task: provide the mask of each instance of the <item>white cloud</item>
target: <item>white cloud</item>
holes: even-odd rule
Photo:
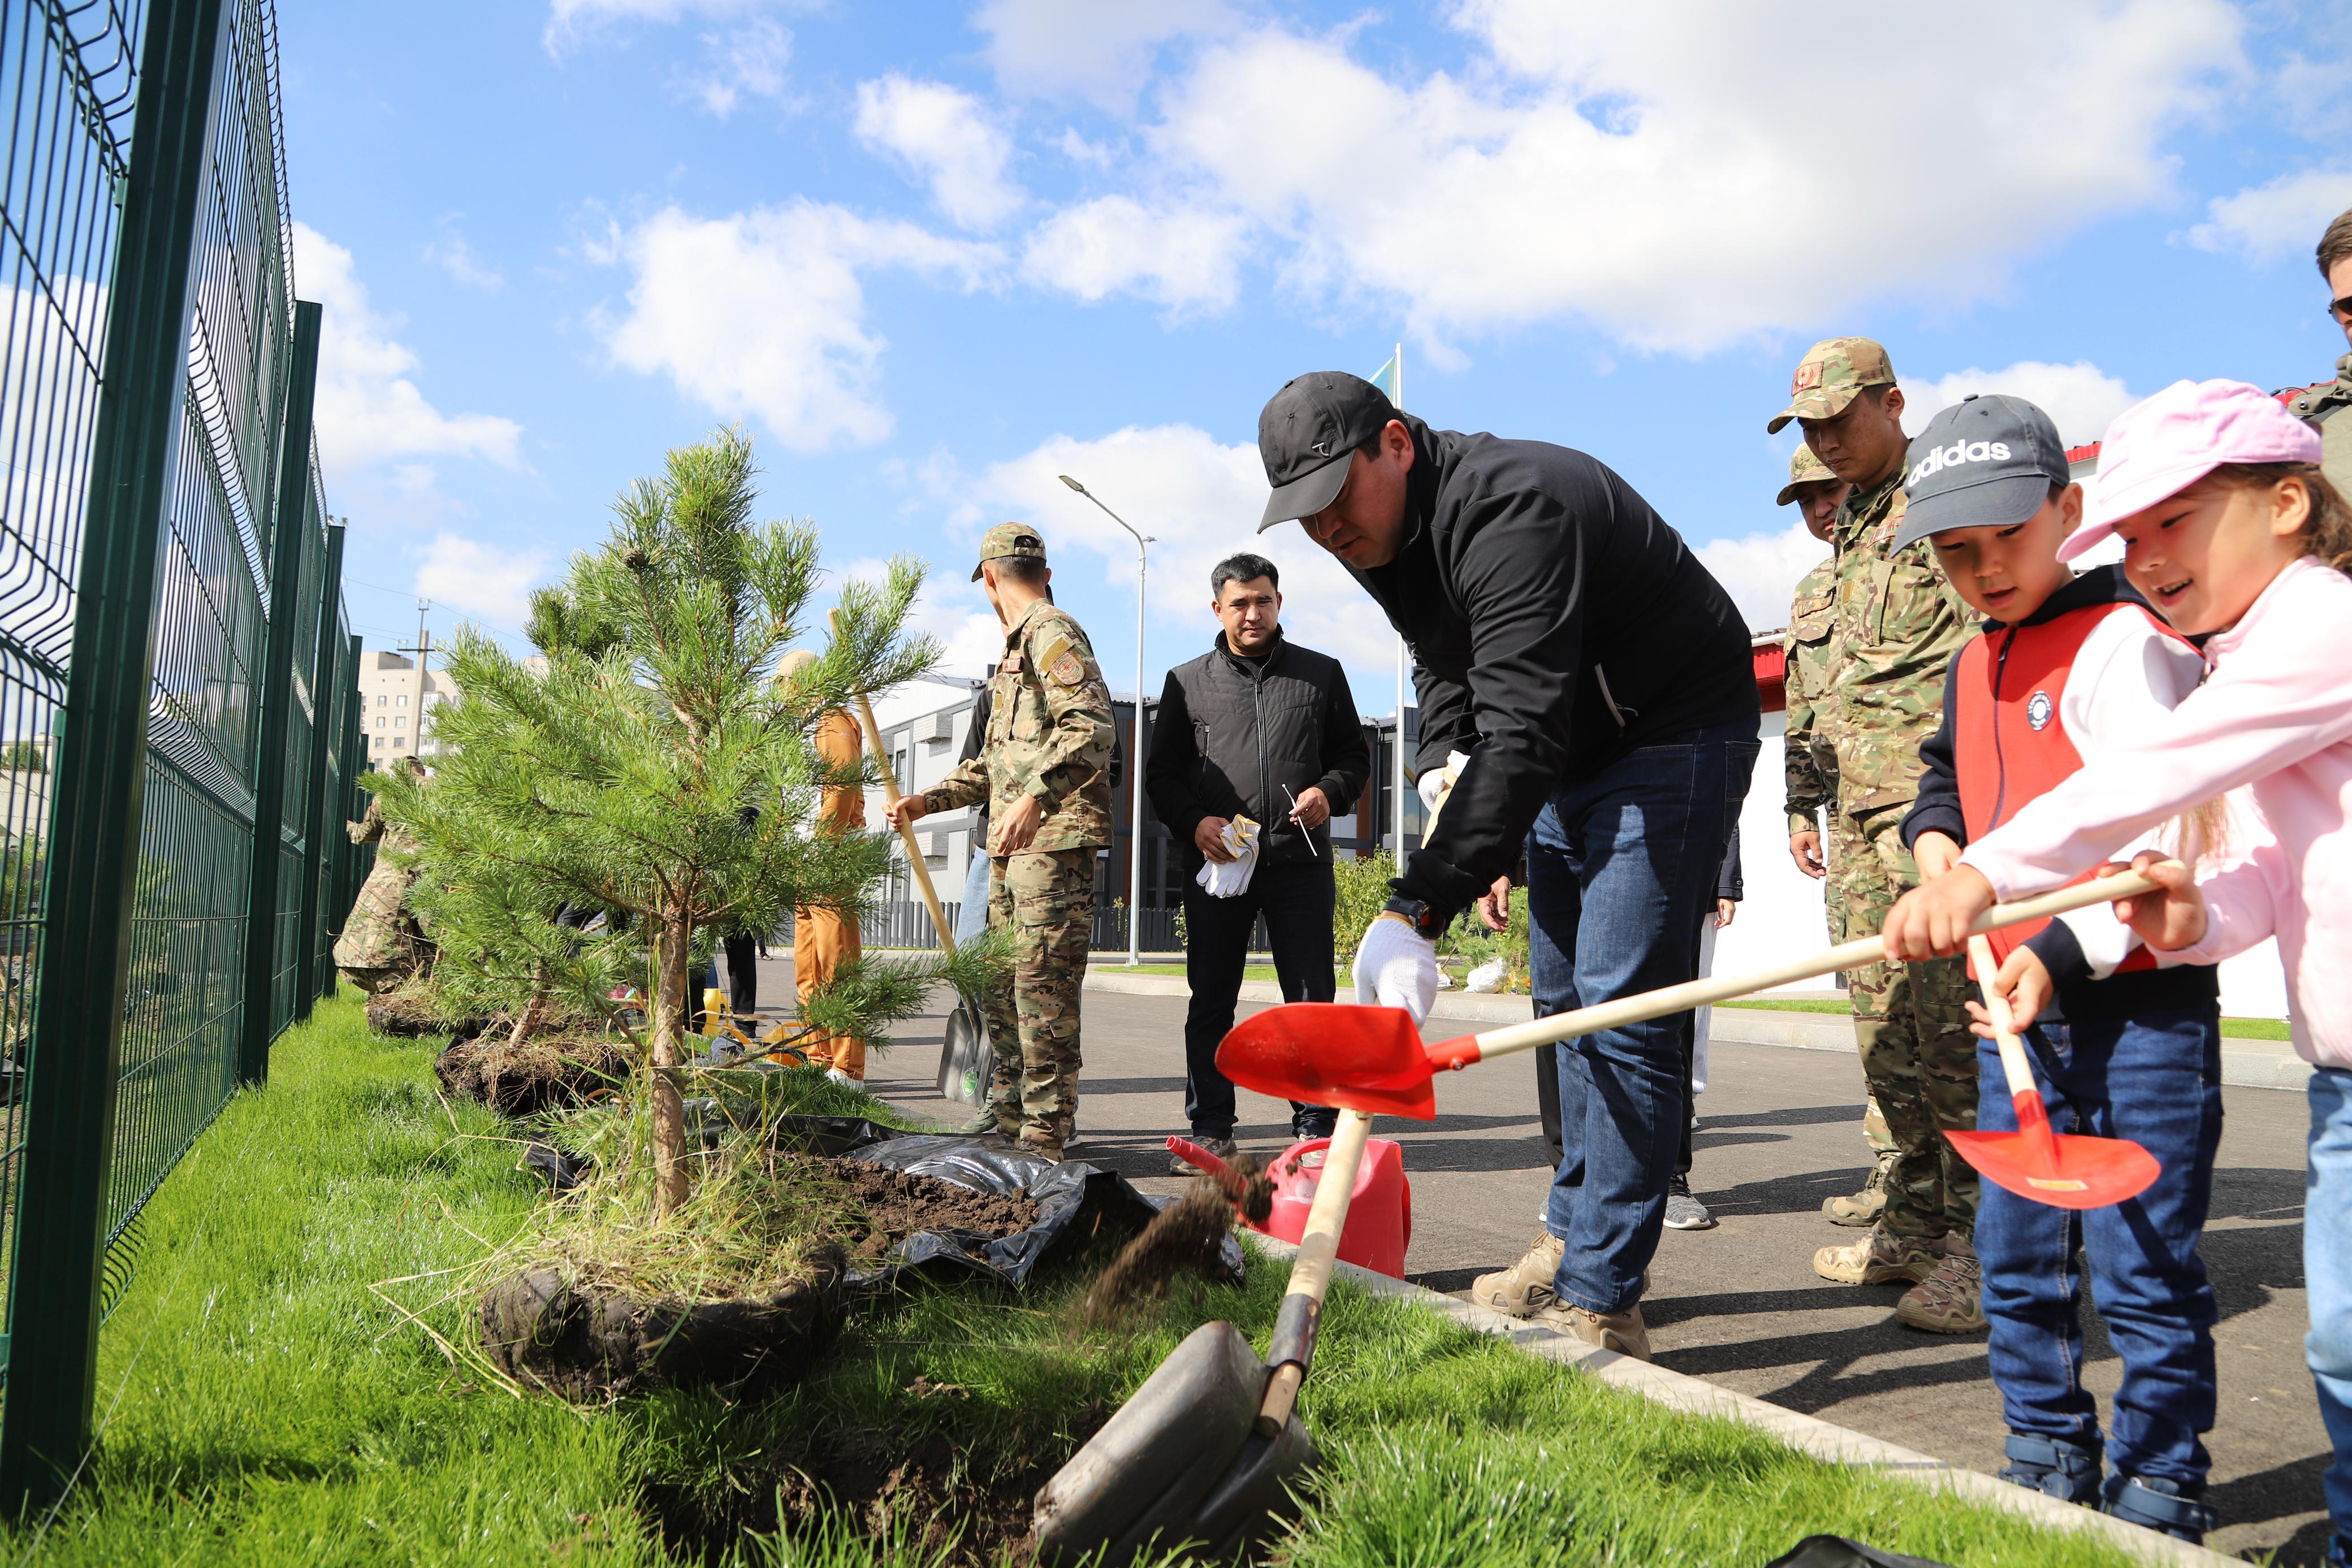
[[[1092,303],[1121,290],[1134,292],[1169,306],[1223,308],[1233,304],[1239,288],[1238,266],[1246,225],[1234,214],[1189,208],[1152,210],[1124,195],[1108,195],[1061,211],[1032,232],[1022,264],[1024,277]]]
[[[1219,0],[1186,0],[1181,4],[1149,4],[1137,0],[988,0],[971,24],[988,37],[987,57],[1001,86],[1013,95],[1081,99],[1118,112],[1131,108],[1161,46],[1179,37],[1223,32],[1234,25],[1234,13]]]
[[[2272,262],[2287,254],[2308,258],[2327,224],[2352,205],[2352,168],[2315,168],[2290,173],[2208,203],[2209,220],[2188,230],[2184,237],[2191,246],[2209,251],[2236,251],[2258,265]]]
[[[625,316],[599,321],[615,362],[641,373],[666,373],[681,392],[729,418],[756,415],[786,447],[804,453],[880,441],[892,423],[874,388],[886,340],[866,328],[862,273],[883,267],[906,267],[974,287],[1002,259],[993,247],[945,239],[908,223],[867,219],[841,207],[802,201],[708,220],[668,207],[616,238],[612,252],[633,274]]]
[[[412,377],[420,367],[416,354],[393,336],[399,322],[375,313],[357,276],[352,253],[297,221],[293,229],[298,296],[323,306],[320,369],[315,407],[317,440],[327,480],[331,485],[355,470],[403,457],[436,456],[481,458],[511,466],[520,465],[520,425],[509,419],[482,413],[442,414],[425,396]]]
[[[2086,360],[2064,365],[2023,360],[1999,371],[1962,370],[1928,382],[1899,378],[1906,400],[1905,427],[1916,436],[1935,414],[1971,393],[1999,392],[2027,399],[2050,414],[2063,441],[2071,447],[2100,441],[2113,418],[2139,399],[2118,377],[2109,375]]]
[[[1798,581],[1828,554],[1827,547],[1811,537],[1800,518],[1777,532],[1751,534],[1737,539],[1717,539],[1693,547],[1696,554],[1728,592],[1752,631],[1769,631],[1787,627],[1791,600]]]
[[[965,500],[951,520],[974,536],[984,525],[1017,517],[1040,528],[1063,577],[1089,557],[1100,559],[1103,580],[1131,590],[1137,554],[1132,538],[1058,479],[1064,473],[1076,477],[1140,531],[1152,536],[1149,606],[1152,625],[1177,632],[1179,649],[1204,650],[1214,631],[1207,578],[1215,562],[1236,550],[1252,550],[1275,561],[1282,575],[1285,627],[1302,643],[1369,667],[1357,698],[1368,709],[1387,700],[1393,636],[1381,612],[1335,561],[1290,523],[1258,536],[1254,531],[1268,489],[1255,443],[1226,445],[1192,425],[1124,428],[1095,441],[1056,435],[1020,456],[992,465],[965,484]],[[1111,685],[1122,692],[1131,685],[1133,648],[1108,626],[1095,629]]]
[[[2102,215],[2168,197],[2174,178],[2162,139],[2242,68],[2240,14],[2224,0],[2132,0],[2055,9],[2038,0],[1987,0],[1960,22],[1937,8],[1874,8],[1843,23],[1792,28],[1780,12],[1732,0],[1699,6],[1562,7],[1547,0],[1468,0],[1453,14],[1475,51],[1469,70],[1410,76],[1371,68],[1349,52],[1355,32],[1308,37],[1273,25],[1209,42],[1167,91],[1139,185],[1216,210],[1238,209],[1279,246],[1279,277],[1321,311],[1399,308],[1424,337],[1491,332],[1537,319],[1582,319],[1635,347],[1699,352],[1762,336],[1819,329],[1872,298],[1925,294],[1948,305],[2000,288],[2009,262]],[[1141,46],[1149,29],[1049,37],[1060,8],[1007,4],[982,14],[1003,52],[1016,19],[1034,32],[1023,70]],[[1819,119],[1791,110],[1792,82],[1884,83],[1888,100],[1862,125],[1838,127],[1828,156]]]
[[[709,112],[722,120],[730,118],[745,95],[773,99],[784,97],[793,40],[792,32],[767,17],[753,17],[733,30],[702,35],[707,61],[703,73],[685,82],[688,91]]]
[[[453,532],[442,531],[432,539],[415,573],[415,591],[418,596],[509,630],[520,630],[529,615],[529,590],[548,566],[548,556],[536,550],[508,550]]]
[[[438,236],[425,246],[425,258],[442,267],[456,282],[491,293],[502,289],[505,281],[501,271],[477,252],[457,227],[456,214],[442,219]]]
[[[869,148],[895,158],[928,183],[937,206],[953,222],[967,228],[991,229],[1019,210],[1027,197],[1004,173],[1013,152],[1012,139],[972,95],[943,83],[917,80],[895,74],[859,84],[855,133]]]

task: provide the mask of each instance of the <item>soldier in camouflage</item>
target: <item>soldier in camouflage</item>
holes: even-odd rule
[[[2352,497],[2352,420],[2345,412],[2352,407],[2352,353],[2337,360],[2336,380],[2278,393],[2289,411],[2320,429],[2323,473],[2340,493]],[[2352,340],[2352,210],[2336,216],[2323,235],[2315,252],[2318,269],[2327,284],[2331,319]]]
[[[355,844],[378,843],[378,854],[331,950],[340,973],[365,994],[373,995],[393,988],[416,974],[432,951],[404,904],[418,874],[413,866],[394,862],[415,848],[414,839],[403,829],[385,821],[380,797],[372,797],[362,822],[347,823],[347,834]],[[413,757],[399,764],[420,776],[423,766]]]
[[[1850,895],[1843,872],[1856,860],[1850,846],[1839,853],[1825,848],[1821,817],[1826,809],[1834,838],[1838,832],[1835,694],[1837,654],[1835,626],[1837,555],[1833,551],[1802,579],[1794,594],[1784,651],[1786,719],[1784,749],[1785,802],[1792,858],[1801,873],[1825,883],[1826,920],[1832,942],[1845,942]],[[1851,488],[1815,456],[1809,445],[1800,444],[1791,457],[1789,483],[1780,491],[1776,505],[1798,504],[1806,528],[1817,540],[1830,545],[1836,515]],[[1874,1168],[1861,1193],[1825,1199],[1822,1211],[1835,1225],[1873,1226],[1881,1212],[1896,1151],[1873,1093],[1868,1095],[1864,1124],[1865,1141],[1873,1155]]]
[[[1903,396],[1883,347],[1865,338],[1838,338],[1817,344],[1799,362],[1790,406],[1768,423],[1773,433],[1796,419],[1815,455],[1853,489],[1834,517],[1837,798],[1831,854],[1843,865],[1846,938],[1875,934],[1896,898],[1918,883],[1918,873],[1897,831],[1918,789],[1920,746],[1939,724],[1946,668],[1975,622],[1922,543],[1893,549],[1906,508]],[[1965,967],[1958,958],[1870,967],[1851,973],[1853,1022],[1864,1071],[1896,1150],[1881,1214],[1863,1241],[1818,1252],[1815,1272],[1838,1283],[1915,1282],[1897,1305],[1898,1320],[1927,1331],[1957,1333],[1983,1328],[1972,1236],[1978,1178],[1941,1134],[1975,1126],[1976,1047],[1967,1021]]]
[[[1080,1060],[1079,1008],[1092,928],[1096,852],[1110,842],[1110,763],[1113,725],[1109,696],[1084,632],[1047,597],[1050,575],[1042,538],[1028,525],[1007,522],[988,531],[974,574],[1006,627],[1005,654],[992,681],[989,730],[982,751],[921,794],[888,808],[892,826],[986,799],[992,825],[989,925],[1013,934],[1013,975],[983,1002],[996,1061],[986,1107],[972,1130],[1016,1134],[1024,1149],[1057,1161],[1074,1124]]]

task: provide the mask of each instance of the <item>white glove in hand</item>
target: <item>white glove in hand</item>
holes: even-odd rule
[[[1367,928],[1356,952],[1353,971],[1358,1003],[1402,1008],[1409,1012],[1417,1027],[1426,1019],[1437,990],[1438,969],[1433,945],[1402,918],[1385,915],[1375,918]]]
[[[1235,858],[1224,862],[1205,861],[1195,881],[1214,897],[1235,897],[1247,889],[1253,875],[1258,847],[1260,824],[1244,816],[1229,821],[1221,836],[1224,849]]]
[[[1416,789],[1426,810],[1434,812],[1458,781],[1470,758],[1467,753],[1453,750],[1448,753],[1446,765],[1442,768],[1424,771],[1417,779]]]

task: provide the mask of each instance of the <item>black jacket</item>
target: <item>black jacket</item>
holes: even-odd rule
[[[1747,629],[1732,601],[1677,536],[1622,478],[1588,455],[1549,444],[1433,429],[1406,414],[1417,452],[1408,490],[1405,538],[1396,560],[1370,570],[1349,569],[1412,647],[1421,707],[1420,768],[1441,766],[1449,748],[1473,753],[1430,843],[1412,855],[1396,886],[1450,919],[1519,861],[1525,837],[1546,800],[1560,787],[1590,778],[1633,749],[1723,725],[1758,728],[1761,716]]]
[[[1276,864],[1330,859],[1328,824],[1306,832],[1290,821],[1291,796],[1312,787],[1323,789],[1336,816],[1352,811],[1370,771],[1370,753],[1344,672],[1337,659],[1291,643],[1278,632],[1267,655],[1254,659],[1234,655],[1220,632],[1210,653],[1168,672],[1146,761],[1145,784],[1156,813],[1172,831],[1188,876],[1196,873],[1204,859],[1193,842],[1193,831],[1205,817],[1248,816],[1263,825],[1258,863]]]

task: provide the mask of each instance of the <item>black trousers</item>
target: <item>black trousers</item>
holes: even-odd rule
[[[1236,1117],[1234,1088],[1214,1065],[1217,1049],[1233,1025],[1254,925],[1263,914],[1283,996],[1288,1001],[1330,1001],[1335,998],[1334,883],[1328,862],[1318,859],[1297,864],[1259,865],[1246,892],[1231,898],[1213,897],[1196,884],[1185,888],[1184,900],[1190,999],[1185,1027],[1187,1075],[1185,1110],[1194,1138],[1231,1138]],[[1337,1110],[1293,1103],[1292,1127],[1298,1138],[1328,1137],[1336,1126]]]
[[[756,935],[746,933],[725,936],[721,944],[725,956],[730,1009],[739,1019],[748,1018],[757,1008],[756,953],[759,944]],[[689,977],[689,1009],[698,1030],[708,1029],[707,1016],[702,1009],[702,992],[716,981],[710,968],[698,967]]]

